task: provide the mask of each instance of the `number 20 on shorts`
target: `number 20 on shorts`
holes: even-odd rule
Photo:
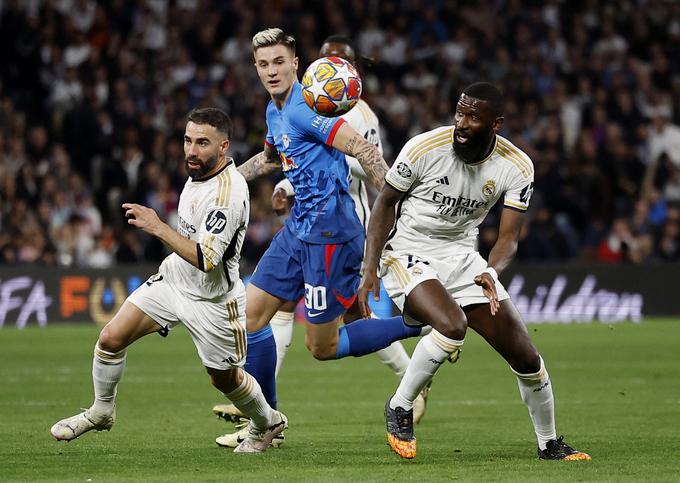
[[[308,309],[319,310],[324,310],[327,308],[326,287],[322,286],[312,286],[309,284],[305,284],[305,305]]]

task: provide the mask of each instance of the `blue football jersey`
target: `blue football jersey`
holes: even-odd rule
[[[349,183],[349,170],[344,154],[331,146],[336,132],[345,121],[339,118],[331,118],[318,115],[307,106],[302,96],[301,85],[296,81],[289,97],[280,111],[271,100],[265,113],[268,129],[266,142],[278,151],[284,174],[290,181],[295,191],[295,202],[288,223],[298,238],[306,242],[326,244],[345,242],[363,233],[363,228],[356,214],[354,203],[348,191]]]

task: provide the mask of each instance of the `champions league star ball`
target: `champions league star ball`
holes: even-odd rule
[[[308,67],[302,78],[302,94],[307,105],[318,114],[328,117],[336,117],[348,112],[359,100],[362,90],[362,82],[354,66],[344,59],[337,57],[325,57],[317,60]]]

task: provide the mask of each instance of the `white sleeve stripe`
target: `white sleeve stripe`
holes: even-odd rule
[[[528,209],[528,206],[513,202],[514,201],[508,200],[504,200],[504,205],[515,208],[525,211]]]
[[[410,159],[410,164],[414,164],[427,153],[437,148],[450,144],[450,141],[447,139],[439,142],[435,144],[430,144],[422,148],[417,154],[417,155]]]
[[[529,177],[533,172],[533,167],[531,161],[525,156],[523,157],[519,151],[506,143],[506,142],[499,138],[497,147],[499,151],[507,157],[513,159],[517,161],[516,165],[525,173],[525,176]]]
[[[434,142],[438,142],[444,139],[449,139],[451,134],[451,128],[443,132],[437,133],[426,137],[421,141],[417,143],[407,152],[406,157],[412,159],[414,154],[427,145]]]

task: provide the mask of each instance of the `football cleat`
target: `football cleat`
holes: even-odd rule
[[[431,379],[424,388],[423,388],[414,401],[413,406],[413,418],[414,424],[418,424],[424,416],[426,411],[427,401],[432,383]]]
[[[212,410],[214,414],[228,422],[238,423],[242,419],[247,417],[237,408],[232,404],[219,404],[214,406]]]
[[[60,441],[70,441],[77,438],[87,432],[93,430],[100,431],[105,430],[109,431],[115,420],[115,408],[112,414],[103,414],[105,415],[95,414],[91,409],[87,409],[82,412],[71,417],[63,419],[54,424],[50,431],[53,437]]]
[[[538,449],[538,455],[539,459],[550,460],[575,461],[588,461],[593,460],[589,454],[574,449],[563,441],[564,437],[561,436],[558,438],[547,442],[545,451]]]
[[[400,407],[393,409],[389,407],[391,396],[387,401],[385,407],[385,414],[387,430],[387,442],[393,451],[403,458],[408,459],[413,459],[416,455],[416,440],[413,429],[413,410],[406,410]]]
[[[236,431],[232,433],[227,433],[220,436],[215,439],[216,444],[222,447],[235,448],[244,441],[249,431],[249,425],[250,419],[246,418],[240,418],[235,424]],[[283,432],[276,435],[270,444],[271,447],[277,448],[284,442],[285,437]]]
[[[288,421],[286,417],[283,413],[276,411],[279,421],[263,431],[256,428],[250,422],[247,428],[248,430],[244,440],[234,449],[234,453],[262,453],[270,446],[275,437],[283,432],[288,426]]]

